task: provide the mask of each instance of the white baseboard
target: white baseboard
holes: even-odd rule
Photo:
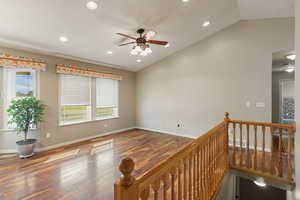
[[[178,136],[185,137],[193,139],[194,139],[198,138],[195,136],[182,134],[168,131],[161,130],[149,128],[141,127],[135,127],[138,129],[149,131],[162,133],[167,134]]]
[[[15,149],[0,149],[0,154],[6,154],[17,153],[17,150]]]
[[[110,135],[126,131],[130,130],[135,129],[135,127],[131,127],[129,128],[121,129],[108,132],[99,134],[92,136],[87,137],[78,139],[53,145],[40,148],[36,148],[35,151],[36,152],[40,152],[52,149],[57,148],[68,145],[84,141],[96,138],[98,137]],[[17,150],[15,149],[0,149],[0,154],[17,153]]]

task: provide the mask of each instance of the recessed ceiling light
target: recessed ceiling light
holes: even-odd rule
[[[290,60],[295,60],[296,59],[296,55],[294,54],[292,54],[285,57]]]
[[[167,43],[165,46],[166,48],[170,47],[170,43]]]
[[[111,51],[107,51],[107,55],[108,53],[110,55],[114,53]]]
[[[136,62],[140,63],[142,61],[139,59],[137,59]]]
[[[60,36],[59,39],[61,42],[67,42],[69,39],[65,36]]]
[[[98,4],[94,1],[89,1],[88,3],[87,1],[86,7],[91,10],[94,10],[98,8]]]
[[[189,2],[189,0],[182,0],[182,2]]]
[[[209,26],[210,25],[210,21],[206,21],[204,22],[203,22],[202,26],[205,27]]]

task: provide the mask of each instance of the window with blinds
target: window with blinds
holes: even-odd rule
[[[100,78],[96,78],[96,119],[104,119],[118,117],[118,81],[116,80]]]
[[[80,76],[66,75],[62,74],[64,75],[60,75],[60,124],[62,125],[83,122],[91,120],[91,77]]]

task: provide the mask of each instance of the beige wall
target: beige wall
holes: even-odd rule
[[[136,117],[135,116],[135,95],[135,73],[126,71],[109,68],[91,64],[55,57],[35,54],[22,51],[5,48],[0,48],[0,52],[10,53],[16,55],[20,55],[45,59],[47,63],[47,70],[40,73],[40,97],[42,102],[47,105],[45,113],[44,120],[38,133],[32,133],[33,137],[39,138],[41,148],[49,146],[80,139],[94,136],[102,133],[106,133],[111,131],[133,127],[135,126]],[[88,67],[103,71],[114,72],[122,74],[124,78],[119,85],[119,113],[120,117],[117,119],[89,122],[76,125],[62,126],[58,126],[58,75],[55,71],[55,65],[59,63],[66,64],[74,64],[80,67]],[[15,141],[18,139],[14,133],[15,132],[6,132],[0,131],[0,150],[11,150],[15,149]],[[47,139],[46,137],[46,133],[51,133],[51,138]],[[107,124],[107,128],[103,126]]]
[[[223,112],[228,111],[233,119],[237,119],[265,121],[271,121],[271,84],[272,52],[294,49],[294,18],[289,18],[277,19],[245,21],[241,21],[192,46],[169,57],[137,73],[137,126],[146,128],[172,132],[183,135],[196,136],[204,132],[223,119]],[[255,102],[265,102],[265,108],[255,108]],[[251,103],[250,109],[245,106],[246,100]],[[182,127],[177,128],[178,123],[182,123]]]

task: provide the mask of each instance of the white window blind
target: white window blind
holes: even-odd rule
[[[60,89],[61,87],[60,94],[60,124],[68,124],[82,122],[91,120],[91,78],[82,76],[64,75],[60,75]]]
[[[97,107],[96,114],[96,118],[109,118],[118,116],[118,81],[116,80],[100,78],[96,78],[96,109]]]
[[[90,94],[91,82],[89,77],[79,76],[65,75],[61,75],[61,105],[90,105]]]

